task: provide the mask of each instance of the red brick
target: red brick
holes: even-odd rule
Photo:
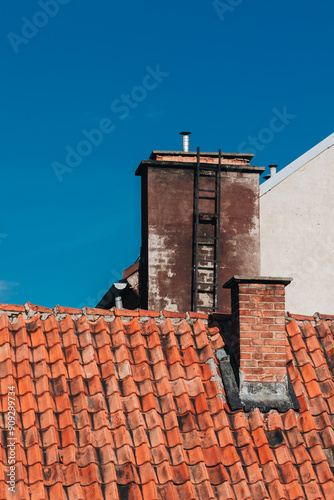
[[[274,310],[274,303],[270,303],[266,301],[267,302],[259,303],[257,304],[256,308],[263,311],[267,310]]]
[[[240,368],[242,371],[243,367],[257,367],[257,364],[258,362],[254,360],[248,360],[240,359]]]
[[[282,361],[276,361],[276,367],[280,367],[285,368],[286,366],[286,360]]]
[[[273,338],[273,333],[271,332],[264,332],[260,334],[260,338]]]
[[[259,337],[259,333],[255,331],[255,332],[253,331],[249,331],[251,332],[245,332],[244,338],[248,338],[252,339],[253,338],[257,338]]]
[[[258,345],[257,347],[255,346],[250,346],[246,348],[246,352],[255,353],[259,353],[261,349]]]
[[[252,325],[251,326],[251,330],[254,331],[259,332],[268,331],[268,325],[256,324]]]
[[[275,290],[273,289],[265,289],[260,292],[263,295],[267,296],[271,296],[275,294]]]
[[[255,289],[253,287],[247,286],[239,286],[239,294],[254,295],[257,293]]]
[[[285,360],[284,353],[283,355],[279,353],[277,354],[264,354],[263,358],[265,359],[272,360]]]
[[[285,325],[281,325],[273,324],[274,325],[270,325],[269,328],[270,331],[277,332],[285,332]],[[284,337],[286,334],[284,333]]]
[[[258,310],[259,308],[257,303],[251,302],[250,302],[248,306],[248,307],[250,310],[250,311],[254,310]]]
[[[264,310],[263,313],[264,316],[269,317],[282,317],[282,312],[274,310]]]
[[[275,367],[276,365],[276,361],[272,361],[267,360],[263,361],[258,361],[258,366],[261,367]]]
[[[278,297],[276,296],[272,298],[272,302],[274,302],[276,304],[283,304],[285,307],[285,301],[283,297]]]
[[[264,317],[261,317],[257,318],[257,319],[256,323],[260,323],[266,325],[272,325],[273,321],[273,319],[272,318]]]
[[[252,295],[250,298],[250,302],[254,302],[258,303],[260,302],[264,302],[268,299],[267,298],[260,295]]]
[[[267,345],[274,345],[281,346],[283,345],[282,340],[278,339],[264,339],[264,344]]]
[[[277,378],[272,375],[266,374],[264,375],[260,375],[259,377],[259,381],[264,382],[277,381]]]
[[[286,339],[286,335],[284,331],[280,331],[282,332],[275,332],[275,338],[278,339],[284,339],[284,340]]]
[[[258,339],[253,339],[252,341],[252,345],[263,346],[264,344],[265,339],[261,339],[257,338]]]
[[[263,312],[260,310],[253,310],[252,312],[252,316],[259,318],[257,321],[259,321],[262,317],[263,319]]]
[[[281,374],[278,368],[274,367],[267,367],[269,368],[264,368],[264,373],[268,374],[272,374],[276,376],[282,375]],[[286,370],[284,370],[285,375],[286,374]],[[282,374],[283,376],[283,371]]]
[[[260,353],[262,358],[263,354],[262,353],[262,349],[261,345],[259,345],[255,347],[252,346],[247,348],[247,352],[256,353]],[[273,353],[277,352],[277,347],[274,346],[270,347],[266,346],[265,351],[267,353]]]
[[[252,356],[252,359],[257,360],[262,359],[263,357],[263,355],[259,353],[254,353],[250,356]]]
[[[240,318],[240,321],[248,324],[255,324],[257,322],[255,317],[251,316],[246,316],[248,317]]]

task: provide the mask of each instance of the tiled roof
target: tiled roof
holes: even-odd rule
[[[16,394],[16,499],[87,499],[92,500],[189,499],[333,499],[334,435],[334,336],[333,318],[288,317],[286,329],[288,340],[288,371],[302,410],[285,412],[231,411],[226,401],[218,360],[224,348],[217,321],[208,325],[207,315],[144,311],[55,308],[40,308],[29,303],[25,306],[0,305],[0,364],[1,440],[0,499],[10,498],[7,488],[8,458],[6,418],[8,407],[8,387],[14,385]]]

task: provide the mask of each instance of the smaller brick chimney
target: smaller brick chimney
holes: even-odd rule
[[[239,378],[239,396],[245,408],[259,407],[264,410],[275,408],[281,411],[293,407],[289,387],[286,363],[285,303],[285,286],[291,282],[292,278],[234,276],[223,287],[231,289],[232,316],[231,335],[229,342],[231,350],[234,354],[237,365]]]

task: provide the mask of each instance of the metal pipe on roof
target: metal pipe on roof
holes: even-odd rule
[[[183,152],[189,152],[189,135],[192,133],[190,132],[182,132],[179,134],[183,136]]]
[[[279,167],[275,164],[271,164],[273,165],[269,165],[270,171],[270,177],[273,177],[276,173],[277,167]]]
[[[114,295],[115,301],[115,307],[119,309],[123,309],[122,294],[123,292],[127,286],[127,283],[121,283],[117,282],[119,283],[114,283],[111,288],[112,291]]]
[[[274,164],[268,166],[270,170],[270,173],[264,176],[263,179],[266,180],[267,180],[274,176],[276,173],[278,165]]]

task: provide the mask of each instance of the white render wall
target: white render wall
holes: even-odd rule
[[[284,177],[283,169],[261,186],[262,195],[260,201],[261,255],[261,275],[266,276],[292,276],[294,281],[286,287],[286,310],[298,314],[312,315],[316,312],[334,314],[334,148],[332,135],[288,167],[292,173],[275,185],[275,177],[279,180]],[[303,158],[307,160],[305,164],[293,172]],[[321,144],[326,148],[317,155]],[[272,189],[266,192],[266,185]]]

